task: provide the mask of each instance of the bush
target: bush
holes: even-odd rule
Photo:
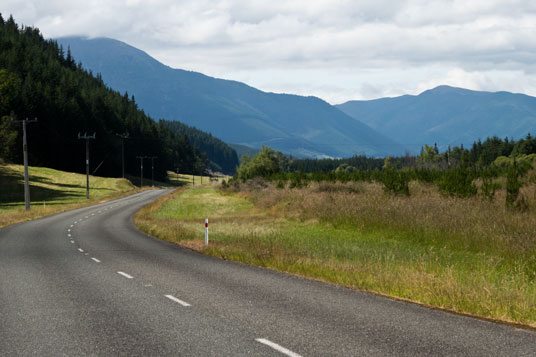
[[[514,159],[508,170],[507,174],[506,189],[506,207],[512,209],[519,195],[519,191],[522,185],[521,181],[519,179],[520,173],[521,175],[520,169],[515,159]]]
[[[483,169],[480,172],[480,176],[482,180],[481,193],[482,197],[490,201],[493,201],[496,190],[502,186],[493,180],[497,177],[497,169],[493,167],[489,168]]]
[[[384,190],[386,193],[398,195],[404,195],[409,196],[409,176],[407,172],[403,171],[390,169],[385,169],[387,170],[382,171],[382,176],[381,181],[384,185]]]
[[[305,174],[301,172],[297,173],[295,173],[291,174],[291,178],[289,188],[300,188],[307,187],[308,183],[307,178]]]
[[[443,173],[443,177],[439,180],[438,185],[440,192],[444,195],[462,198],[467,198],[472,197],[477,194],[477,187],[473,183],[474,175],[475,174],[468,169],[464,168],[457,168],[448,170]]]

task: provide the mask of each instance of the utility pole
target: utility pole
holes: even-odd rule
[[[150,157],[146,156],[137,156],[135,157],[140,159],[140,162],[141,171],[140,178],[141,176],[140,188],[144,187],[143,186],[143,159],[148,158]]]
[[[153,156],[149,157],[151,160],[152,178],[152,187],[154,187],[154,159],[155,159],[159,158],[156,156]]]
[[[122,152],[122,178],[125,178],[125,170],[124,151],[124,139],[128,139],[129,137],[129,133],[124,133],[122,134],[116,134],[117,136],[121,138]]]
[[[23,132],[23,149],[24,171],[24,185],[25,207],[26,211],[30,210],[30,196],[29,183],[28,162],[28,150],[27,146],[26,123],[32,123],[37,122],[37,117],[30,121],[27,117],[25,120],[15,120],[15,115],[11,112],[11,122],[22,122]]]
[[[96,135],[96,133],[95,132],[92,136],[88,136],[86,132],[82,137],[79,132],[78,134],[78,139],[85,139],[86,141],[86,198],[89,199],[89,156],[90,158],[89,151],[89,140],[91,139],[95,139]]]

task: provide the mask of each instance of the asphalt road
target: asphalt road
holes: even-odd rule
[[[527,356],[536,354],[536,333],[516,328],[456,315],[262,269],[215,259],[157,240],[139,232],[132,223],[132,215],[141,207],[166,191],[148,191],[133,196],[5,228],[0,231],[0,356],[30,355],[47,356],[71,355],[218,356],[262,355],[289,356],[444,355]]]

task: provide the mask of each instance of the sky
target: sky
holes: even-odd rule
[[[45,38],[79,35],[91,37],[108,37],[123,41],[146,52],[168,66],[200,72],[215,77],[240,81],[264,91],[317,96],[333,104],[354,100],[364,100],[418,93],[442,84],[477,90],[494,91],[508,91],[536,96],[536,1],[530,0],[405,0],[200,0],[191,1],[171,0],[24,0],[1,0],[0,12],[5,19],[11,14],[17,23],[40,28]]]

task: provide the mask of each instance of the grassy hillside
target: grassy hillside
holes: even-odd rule
[[[477,198],[459,199],[442,196],[435,186],[412,182],[410,197],[394,197],[385,194],[381,184],[366,182],[332,183],[315,183],[301,189],[277,188],[273,185],[258,181],[234,185],[224,192],[214,187],[186,189],[161,199],[138,212],[135,219],[137,225],[149,234],[219,257],[288,272],[357,289],[361,289],[446,309],[501,320],[536,326],[536,264],[536,238],[533,231],[536,226],[536,182],[525,185],[522,190],[528,209],[522,212],[509,210],[504,207],[505,191],[500,189],[494,202]],[[204,247],[203,218],[210,218],[210,245]]]
[[[2,165],[0,167],[0,228],[7,225],[52,214],[63,211],[112,199],[135,192],[135,188],[128,180],[90,176],[90,199],[86,200],[86,176],[79,174],[38,167],[29,167],[31,209],[28,213],[24,209],[24,168],[20,165]]]

